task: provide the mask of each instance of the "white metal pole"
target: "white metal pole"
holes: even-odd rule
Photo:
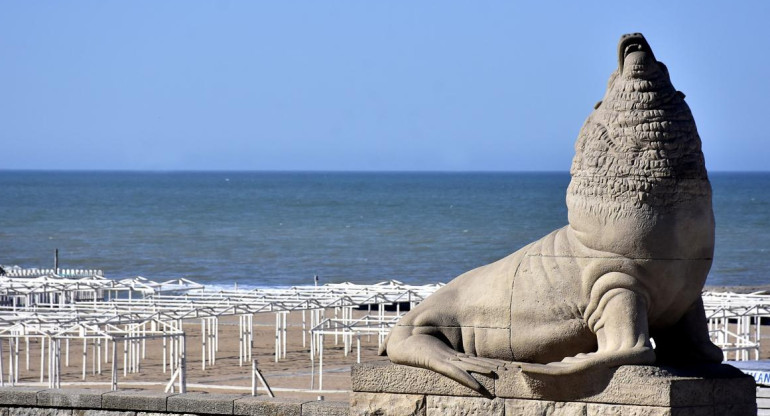
[[[209,365],[214,365],[214,358],[215,340],[213,335],[214,329],[214,323],[212,318],[208,318],[208,339],[207,341],[208,345],[208,349]]]
[[[186,393],[186,339],[184,335],[180,335],[181,339],[180,364],[180,380],[179,389],[180,393]]]
[[[335,324],[334,335],[334,345],[338,345],[338,331],[336,326]],[[335,322],[338,318],[338,312],[340,308],[339,307],[335,307],[334,310],[334,316]]]
[[[111,390],[116,392],[117,388],[117,377],[118,379],[117,370],[117,351],[116,346],[117,342],[113,338],[112,347],[112,352],[111,375]]]
[[[3,345],[2,338],[0,338],[0,387],[5,386],[3,372],[4,374],[4,368],[3,360],[4,362],[3,351]]]
[[[286,322],[289,316],[289,312],[284,312],[283,315],[283,336],[281,340],[282,342],[283,340],[283,358],[286,358],[286,334],[287,336],[286,330],[289,325]]]
[[[167,362],[167,340],[166,335],[162,339],[162,372],[166,374],[167,368],[166,369]],[[165,334],[165,330],[164,329],[164,334]]]
[[[49,357],[48,361],[49,373],[48,382],[49,388],[54,388],[55,369],[54,362],[55,349],[53,343],[53,339],[49,337],[49,354],[48,352]]]
[[[315,338],[313,333],[311,331],[310,342],[310,350],[311,372],[311,380],[310,387],[311,391],[314,388],[315,374],[314,375],[315,367],[315,357],[314,353],[315,347]],[[312,311],[311,313],[311,318],[312,316]]]
[[[239,317],[238,337],[239,343],[238,341],[239,349],[239,366],[243,366],[244,350],[244,316],[239,314],[238,319]]]
[[[101,350],[99,349],[101,348],[97,348],[97,344],[96,346],[97,339],[92,339],[91,344],[91,351],[92,371],[92,375],[96,374],[97,354],[96,352]]]
[[[123,369],[124,377],[126,377],[128,372],[128,341],[124,339],[123,344]]]
[[[57,368],[56,375],[56,385],[55,387],[59,389],[61,388],[61,340],[57,338],[56,343],[56,370]]]
[[[278,362],[279,360],[280,343],[279,338],[280,331],[279,330],[279,324],[280,320],[279,313],[276,313],[275,330],[275,362]]]
[[[251,387],[252,385],[251,394],[252,396],[256,396],[256,365],[255,361],[252,360],[251,379]]]
[[[216,354],[219,349],[218,342],[218,332],[219,321],[218,317],[212,317],[213,329],[212,335],[213,342],[211,351],[212,361],[212,365],[216,365]]]
[[[202,356],[202,360],[201,362],[202,368],[205,372],[206,358],[206,327],[205,318],[201,318],[201,340],[202,346],[201,350]]]
[[[17,383],[19,379],[19,337],[17,336],[14,340],[14,373],[15,377],[14,378],[14,382]]]
[[[303,350],[306,346],[306,312],[304,308],[301,313],[302,315],[302,342]]]
[[[250,361],[252,358],[253,351],[254,345],[254,325],[253,321],[254,315],[250,314],[249,313],[248,324],[249,337],[248,348],[248,357]]]
[[[319,364],[319,390],[323,389],[322,384],[323,386],[323,359],[324,339],[324,335],[322,332],[320,335],[320,343]]]
[[[45,372],[45,339],[41,337],[40,340],[40,355],[41,353],[40,362],[40,372],[41,370],[40,379],[40,383],[43,383],[45,380],[44,376]]]
[[[98,338],[97,341],[95,358],[96,360],[97,373],[100,375],[102,374],[101,364],[102,360],[101,361],[102,342],[102,338]]]
[[[13,369],[14,363],[14,346],[13,348],[14,341],[13,337],[8,338],[9,354],[9,358],[8,362],[9,366],[8,371],[8,379],[9,383],[13,386],[15,381],[14,368]]]
[[[169,370],[173,376],[177,364],[175,360],[175,354],[176,336],[174,336],[170,338],[169,354],[170,354],[169,359]]]

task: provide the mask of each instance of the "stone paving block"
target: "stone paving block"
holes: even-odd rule
[[[452,396],[467,396],[482,397],[479,393],[464,386],[455,381],[437,373],[426,369],[400,365],[384,362],[364,363],[353,366],[351,370],[352,390],[358,392],[376,392],[443,395]],[[473,377],[493,395],[495,394],[495,379],[481,374],[472,373]]]
[[[756,382],[751,376],[742,378],[730,378],[713,380],[714,384],[713,394],[714,402],[719,405],[722,404],[735,404],[756,403]]]
[[[729,404],[744,404],[754,402],[754,389],[751,385],[753,379],[730,366],[722,365],[702,366],[697,370],[677,369],[655,366],[621,366],[614,370],[596,370],[573,375],[557,376],[530,374],[524,373],[517,369],[499,372],[495,390],[498,397],[511,398],[538,399],[564,402],[573,401],[668,407],[712,406],[716,400],[727,400]]]
[[[350,416],[426,416],[426,409],[425,396],[417,394],[370,393],[364,392],[355,392],[351,394],[350,403]]]
[[[719,405],[715,406],[714,413],[715,416],[725,415],[738,416],[752,416],[757,415],[758,411],[756,404],[728,404],[726,405]]]
[[[505,405],[503,399],[491,399],[480,397],[439,396],[438,396],[431,395],[426,397],[426,416],[463,416],[467,415],[490,416],[504,416],[505,412]]]
[[[149,412],[136,412],[136,416],[171,416],[167,413]],[[200,416],[200,415],[193,413],[186,413],[176,414],[176,412],[173,416]]]
[[[99,410],[95,409],[85,410],[73,409],[72,414],[74,416],[136,416],[137,412],[130,411],[106,410]],[[165,416],[170,416],[166,414]]]
[[[234,405],[234,414],[240,416],[300,416],[302,411],[302,404],[306,402],[305,400],[293,399],[280,399],[263,396],[247,396],[243,398],[235,400]]]
[[[667,407],[649,406],[624,405],[612,404],[608,404],[588,403],[586,416],[672,416],[672,409]]]
[[[43,408],[35,407],[13,407],[8,409],[8,416],[72,416],[72,409]]]
[[[35,406],[37,403],[37,392],[45,390],[45,388],[39,387],[0,387],[0,405],[20,405]]]
[[[310,401],[302,404],[302,416],[347,416],[350,414],[349,409],[350,405],[348,402],[332,401]]]
[[[628,394],[640,395],[646,398],[648,402],[665,401],[667,392],[660,385],[652,384],[647,386],[639,385],[633,377],[629,377],[628,372],[624,367],[639,367],[637,366],[624,366],[615,371],[602,368],[566,375],[553,375],[526,373],[515,367],[499,372],[496,382],[495,391],[498,397],[566,402],[592,398],[588,401],[615,403],[615,397],[620,397],[622,401]],[[615,392],[614,388],[622,391]]]
[[[614,376],[604,391],[585,400],[593,402],[666,407],[682,407],[710,405],[714,402],[711,396],[713,390],[713,381],[679,373],[665,368],[650,366],[622,366],[615,372]]]
[[[102,394],[110,392],[110,390],[86,389],[50,389],[37,392],[37,406],[56,407],[74,408],[99,409],[102,407]]]
[[[175,395],[174,394],[145,390],[122,390],[102,394],[102,409],[132,410],[156,412],[165,412],[167,409],[167,399]]]
[[[495,386],[487,389],[499,398],[529,400],[534,402],[504,402],[509,414],[528,412],[535,414],[600,414],[716,416],[716,414],[749,414],[756,411],[755,385],[753,379],[729,365],[715,364],[686,368],[673,368],[662,366],[622,366],[615,369],[595,369],[572,375],[555,376],[524,373],[516,366],[499,370],[494,378],[474,375],[484,386],[491,380]],[[426,413],[439,413],[431,404],[440,405],[432,396],[453,396],[461,409],[466,405],[462,398],[479,397],[476,393],[443,376],[427,370],[383,363],[354,366],[352,373],[351,415],[376,414],[374,408],[386,409],[397,398],[426,396]],[[452,412],[449,399],[443,399],[441,412]],[[497,408],[493,406],[488,411],[497,412]],[[414,410],[403,410],[407,415]],[[596,404],[589,407],[585,403]]]
[[[209,414],[232,415],[234,410],[234,401],[248,396],[240,394],[218,394],[196,393],[185,393],[176,395],[168,398],[166,411],[180,413],[196,413]]]
[[[586,416],[586,404],[577,402],[557,402],[541,400],[517,399],[505,399],[505,415],[520,416]]]

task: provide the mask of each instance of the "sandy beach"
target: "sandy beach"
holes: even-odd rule
[[[354,341],[352,352],[345,356],[341,336],[336,346],[333,335],[325,335],[323,384],[324,392],[310,391],[311,381],[311,366],[308,336],[306,347],[302,345],[301,313],[291,313],[289,317],[286,358],[275,362],[275,314],[259,314],[254,316],[254,338],[252,357],[258,361],[258,367],[277,397],[298,398],[314,400],[321,394],[328,400],[347,400],[351,386],[350,369],[356,362],[356,349]],[[238,317],[222,317],[219,326],[219,348],[214,365],[206,365],[206,370],[202,369],[200,320],[187,320],[184,325],[187,339],[187,375],[188,391],[250,393],[251,384],[250,363],[239,364]],[[120,389],[135,388],[163,390],[172,373],[163,371],[162,352],[162,340],[147,340],[146,347],[146,358],[142,360],[140,372],[123,375],[122,354],[118,358],[118,385]],[[110,389],[110,363],[102,363],[102,375],[94,374],[92,354],[87,357],[87,374],[84,382],[82,378],[82,341],[73,341],[70,346],[69,366],[62,365],[62,388],[84,387]],[[24,349],[19,355],[20,383],[40,383],[40,364],[39,347],[36,341],[31,341],[30,368],[26,370]],[[377,337],[361,335],[361,361],[386,361],[387,357],[377,356]],[[770,358],[770,342],[764,342],[761,351],[761,358]],[[763,340],[770,339],[770,327],[764,326],[761,331]],[[316,360],[316,375],[314,387],[318,387],[317,369],[319,364]],[[267,394],[261,388],[257,394]],[[354,315],[363,314],[363,311],[355,311]],[[7,345],[4,356],[7,363]],[[93,351],[89,345],[89,355]],[[303,392],[292,389],[309,390]]]
[[[348,392],[336,393],[327,391],[350,390],[350,368],[356,361],[356,349],[354,343],[352,352],[345,357],[342,338],[336,346],[333,335],[324,336],[323,387],[325,392],[310,391],[306,392],[286,391],[282,389],[311,389],[311,366],[308,336],[305,348],[302,344],[301,313],[289,314],[286,357],[275,363],[275,314],[259,314],[254,316],[254,341],[251,358],[258,360],[258,367],[277,397],[286,397],[314,399],[321,395],[330,400],[347,400]],[[238,317],[222,317],[219,324],[219,348],[214,365],[206,364],[206,369],[202,370],[201,337],[200,321],[194,320],[185,321],[184,328],[187,339],[187,375],[188,391],[251,393],[251,363],[239,364]],[[146,340],[146,358],[142,360],[140,372],[123,375],[122,352],[118,354],[118,385],[120,389],[135,388],[163,390],[172,373],[163,371],[162,350],[162,339]],[[109,389],[111,376],[109,363],[101,363],[102,375],[94,374],[92,348],[89,343],[86,380],[82,380],[82,341],[72,341],[70,345],[69,367],[62,364],[61,373],[62,388],[83,387]],[[30,369],[26,369],[26,360],[23,346],[19,355],[20,379],[21,384],[40,382],[40,363],[39,346],[34,339],[30,345]],[[388,359],[377,355],[377,338],[361,335],[361,351],[362,361],[380,361]],[[8,361],[8,351],[6,343],[4,358]],[[267,394],[261,388],[257,394]],[[316,374],[315,385],[317,389],[318,378]]]

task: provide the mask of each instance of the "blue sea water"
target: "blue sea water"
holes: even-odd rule
[[[447,281],[465,271],[501,258],[566,223],[565,191],[570,178],[567,173],[285,173],[244,172],[58,172],[0,171],[0,264],[28,267],[52,267],[54,249],[59,248],[61,268],[102,268],[108,277],[119,278],[139,275],[158,280],[183,277],[214,286],[265,287],[311,284],[316,273],[323,282],[371,283],[391,279],[417,284]],[[716,254],[708,284],[720,285],[770,284],[770,173],[711,173],[717,229]]]

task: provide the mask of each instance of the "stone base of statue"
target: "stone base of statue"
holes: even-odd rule
[[[756,390],[753,378],[728,365],[706,365],[695,368],[680,368],[628,365],[609,370],[596,370],[574,375],[547,376],[522,373],[518,368],[502,370],[491,376],[473,374],[489,393],[489,397],[485,397],[440,374],[424,369],[386,363],[363,363],[352,368],[352,390],[350,415],[499,415],[581,415],[585,416],[616,415],[650,416],[677,415],[697,416],[740,415],[756,415]]]

